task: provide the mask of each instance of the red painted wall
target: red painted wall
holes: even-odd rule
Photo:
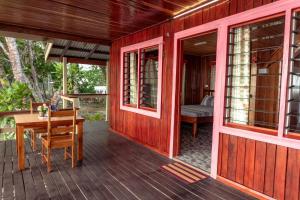
[[[218,165],[218,175],[225,178],[238,183],[259,192],[276,199],[296,199],[300,198],[300,150],[298,150],[281,146],[243,138],[220,133]]]
[[[151,148],[163,154],[167,155],[169,150],[171,111],[172,72],[173,60],[173,41],[174,33],[183,30],[228,16],[256,7],[273,2],[275,0],[236,0],[226,1],[222,0],[219,4],[210,7],[185,17],[174,20],[149,28],[114,41],[111,48],[110,73],[110,125],[111,129]],[[161,119],[157,119],[141,115],[120,110],[120,90],[119,86],[120,82],[120,48],[126,46],[158,37],[163,35],[164,39],[163,65],[162,96],[162,108]]]

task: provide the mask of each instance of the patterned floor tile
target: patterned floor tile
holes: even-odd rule
[[[211,158],[212,134],[212,125],[199,125],[198,128],[198,134],[196,138],[195,139],[192,135],[192,127],[189,125],[184,124],[183,126],[182,124],[181,135],[181,153],[177,158],[182,161],[187,163],[193,166],[201,169],[205,171],[210,172]]]

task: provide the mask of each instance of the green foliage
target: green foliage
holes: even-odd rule
[[[36,71],[39,84],[43,92],[43,96],[47,98],[47,99],[51,98],[54,92],[62,90],[62,72],[63,66],[61,62],[57,62],[45,61],[45,43],[38,41],[30,41],[22,39],[17,39],[17,44],[21,59],[21,61],[24,71],[28,78],[32,81],[32,76],[30,54],[30,44],[31,44],[34,56],[33,64]],[[106,85],[106,67],[102,66],[81,65],[77,64],[68,64],[68,93],[94,93],[95,91],[94,86]],[[0,82],[4,79],[8,80],[10,85],[14,81],[11,66],[8,58],[6,54],[0,49],[0,67],[3,67],[5,72],[5,77],[0,77]],[[5,43],[4,37],[0,37],[0,42]]]
[[[3,128],[11,128],[11,130],[6,130],[6,132],[1,133],[0,136],[0,141],[3,140],[10,139],[14,139],[15,135],[14,129],[15,127],[15,122],[13,117],[2,117],[4,118],[0,118],[0,129]]]
[[[67,83],[68,89],[68,93],[95,93],[95,86],[106,85],[106,68],[97,66],[91,66],[75,64],[69,64],[68,67],[68,78]],[[63,67],[62,63],[55,63],[55,69],[53,73],[52,72],[52,77],[54,81],[54,86],[55,90],[62,90],[62,71]]]
[[[13,132],[9,132],[5,133],[1,133],[0,136],[0,141],[13,140],[15,140],[15,133]],[[26,139],[26,136],[25,137]]]
[[[80,67],[79,88],[79,92],[82,93],[95,93],[95,86],[106,85],[105,80],[105,75],[106,77],[105,70],[103,74],[103,72],[100,68],[99,66],[92,66],[88,68],[90,69],[85,69],[82,67]]]
[[[5,84],[3,88],[0,91],[0,112],[6,112],[20,110],[24,108],[24,107],[28,107],[28,102],[27,100],[27,105],[24,105],[24,99],[29,99],[31,95],[31,92],[27,85],[22,83],[17,82],[13,82],[11,85],[7,84]],[[2,117],[4,118],[0,118],[0,128],[14,128],[15,126],[15,122],[13,117]],[[0,140],[5,140],[14,139],[15,135],[13,129],[12,131],[8,131],[0,134]]]
[[[105,120],[105,114],[101,113],[95,113],[91,114],[83,114],[83,117],[88,121],[96,121]]]
[[[13,117],[2,117],[4,118],[0,118],[0,128],[2,128],[15,127],[15,122]]]
[[[22,83],[16,82],[15,82],[10,85],[11,86],[6,86],[0,90],[0,112],[11,111],[18,110],[22,110],[20,109],[24,108],[24,99],[29,99],[31,95],[31,92],[27,85]],[[27,108],[28,106],[29,105],[25,105]]]

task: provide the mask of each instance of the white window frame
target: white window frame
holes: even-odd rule
[[[161,115],[161,101],[162,79],[162,75],[163,53],[163,37],[159,37],[154,39],[139,43],[121,48],[121,55],[120,53],[121,61],[120,59],[121,64],[120,77],[121,81],[120,82],[120,109],[125,111],[132,112],[143,115],[151,117],[160,119]],[[155,111],[147,110],[149,109],[140,108],[139,102],[140,92],[140,50],[145,48],[152,47],[153,46],[158,46],[158,68],[157,101],[157,107]],[[138,51],[138,80],[137,103],[137,107],[133,107],[125,105],[124,104],[123,94],[124,80],[123,72],[124,70],[124,55],[126,52],[135,51],[133,50]]]

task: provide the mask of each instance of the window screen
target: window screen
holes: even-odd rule
[[[237,27],[231,28],[229,31],[228,64],[227,69],[226,96],[226,105],[225,123],[233,123],[273,129],[277,129],[278,124],[280,87],[281,75],[281,67],[283,52],[284,17],[279,17]]]
[[[292,25],[292,29],[291,52],[290,69],[289,78],[289,85],[288,96],[287,113],[286,128],[286,132],[300,132],[300,12],[296,12],[293,14]]]
[[[155,47],[142,49],[141,48],[140,56],[141,54],[140,60],[141,58],[140,73],[140,107],[155,109],[157,108],[157,99],[158,77],[158,46]]]
[[[123,104],[132,106],[136,107],[137,105],[137,97],[138,77],[138,51],[131,51],[133,52],[128,52],[124,53],[124,67],[123,71],[124,75],[123,88]]]

